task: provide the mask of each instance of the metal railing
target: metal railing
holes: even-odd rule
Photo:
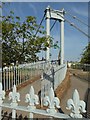
[[[16,66],[5,67],[1,70],[0,71],[1,72],[0,75],[2,72],[2,81],[3,89],[6,91],[11,90],[14,84],[17,85],[24,83],[24,82],[29,80],[37,76],[41,75],[42,71],[46,69],[46,67],[48,67],[50,62],[40,61],[42,62],[38,62],[34,63],[23,64]]]
[[[11,110],[12,112],[11,116],[13,117],[11,118],[16,118],[16,114],[18,110],[20,111],[27,112],[28,114],[27,118],[29,118],[29,120],[34,118],[34,114],[38,114],[42,116],[43,115],[48,117],[49,118],[61,118],[65,119],[70,118],[83,118],[82,113],[85,113],[86,112],[85,107],[86,107],[86,103],[83,101],[79,99],[79,94],[77,90],[75,88],[75,90],[72,96],[72,99],[69,99],[67,102],[66,110],[67,109],[68,111],[69,109],[71,113],[69,115],[64,113],[60,113],[59,111],[60,107],[60,100],[56,97],[55,97],[53,88],[51,87],[47,96],[44,97],[43,102],[43,106],[46,106],[45,109],[39,109],[38,110],[37,105],[40,105],[39,99],[38,95],[35,94],[33,86],[31,86],[30,90],[25,96],[25,102],[29,105],[25,106],[21,106],[17,103],[20,102],[20,95],[18,91],[17,93],[16,86],[15,84],[13,87],[12,93],[11,91],[9,94],[9,98],[10,102],[5,103],[4,104],[3,99],[5,99],[5,91],[2,90],[2,83],[0,83],[0,120],[3,119],[2,112],[3,108],[7,108]]]
[[[90,71],[90,64],[73,64],[72,63],[71,68],[75,69],[79,69],[85,71]]]
[[[54,90],[55,91],[57,87],[61,84],[64,79],[65,79],[67,70],[67,65],[66,64],[60,65],[56,64],[52,64],[47,70],[48,71],[44,71],[42,75],[41,82],[41,102],[42,104],[42,99],[46,94],[47,96],[47,94],[49,91],[49,87],[52,87]]]

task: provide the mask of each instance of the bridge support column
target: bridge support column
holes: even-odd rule
[[[64,62],[64,21],[61,21],[61,28],[60,32],[61,30],[60,41],[60,63],[63,64]]]
[[[47,10],[46,13],[46,29],[47,39],[48,45],[50,42],[49,43],[50,30],[50,10],[49,12],[50,8],[49,5],[46,10]],[[49,61],[50,57],[50,49],[51,48],[47,47],[46,56],[46,60]]]

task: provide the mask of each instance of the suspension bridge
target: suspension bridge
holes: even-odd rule
[[[46,27],[47,41],[49,45],[49,40],[50,32],[58,20],[60,23],[60,30],[61,34],[60,39],[60,56],[59,60],[54,61],[50,61],[50,49],[51,48],[47,47],[46,56],[46,61],[39,62],[27,64],[6,68],[3,69],[1,73],[2,75],[2,83],[0,83],[0,119],[2,119],[4,115],[2,111],[3,108],[12,110],[11,118],[16,118],[16,111],[20,111],[24,113],[29,114],[27,118],[31,118],[31,119],[35,117],[34,115],[39,115],[48,117],[53,118],[60,118],[64,119],[71,118],[81,118],[86,115],[82,115],[82,113],[86,114],[86,104],[83,100],[84,100],[84,96],[88,87],[88,83],[84,81],[85,82],[78,80],[81,78],[76,78],[74,75],[71,79],[73,85],[73,89],[71,86],[71,92],[67,93],[66,98],[64,97],[66,99],[62,99],[63,103],[62,106],[66,107],[64,101],[65,103],[67,98],[68,98],[67,103],[67,109],[70,110],[71,108],[71,114],[70,111],[68,116],[67,112],[62,108],[60,110],[60,100],[56,97],[54,93],[55,91],[59,86],[65,80],[67,72],[67,65],[64,60],[64,25],[65,21],[82,33],[87,37],[90,38],[90,36],[79,28],[73,23],[72,23],[65,18],[65,14],[69,14],[72,18],[77,20],[88,27],[90,27],[88,25],[81,20],[75,16],[73,16],[68,12],[63,9],[61,11],[59,10],[54,10],[52,9],[48,6],[45,11],[45,13],[35,34],[36,37],[37,35],[40,27],[45,17],[46,19]],[[8,95],[9,93],[9,99],[12,101],[7,103],[7,98],[6,96],[6,100],[3,101],[3,100],[5,96],[5,90]],[[54,24],[53,24],[50,29],[50,21],[51,19],[55,20]],[[74,91],[72,99],[69,99],[70,93],[72,92]],[[83,101],[80,100],[79,95],[79,94],[77,90],[78,88],[81,96],[82,100]],[[83,93],[79,86],[79,85],[84,87]],[[25,97],[27,104],[28,102],[28,106],[27,107],[24,101],[23,101]],[[21,104],[17,105],[20,100],[20,93],[21,95]],[[70,69],[69,71],[73,76],[74,74]],[[42,109],[37,106],[39,103],[42,108]],[[63,109],[65,113],[59,112]],[[43,106],[46,106],[46,110],[45,107],[43,110]],[[21,89],[20,91],[19,89],[20,87]],[[16,90],[18,88],[18,93],[17,90]],[[35,94],[34,92],[35,89]]]

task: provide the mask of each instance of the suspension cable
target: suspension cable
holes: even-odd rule
[[[90,36],[78,27],[73,23],[68,20],[64,18],[67,23],[68,21],[68,23],[79,31],[83,33],[83,34],[89,38],[90,38]]]
[[[90,38],[90,36],[86,33],[83,31],[73,23],[72,23],[66,19],[64,20],[67,21],[70,25],[74,27],[79,31],[83,33],[83,34],[89,38]]]
[[[65,14],[67,14],[72,17],[72,18],[77,20],[88,27],[90,27],[90,26],[87,25],[89,24],[87,24],[79,18],[77,16],[73,16],[69,11],[68,13],[65,9],[64,13],[65,11]]]
[[[51,27],[50,30],[51,31],[55,25],[57,21],[56,19],[55,21]]]
[[[90,36],[86,33],[83,31],[73,23],[72,23],[61,15],[57,12],[56,11],[52,10],[56,13],[58,14],[56,15],[59,15],[61,17],[72,26],[77,29],[77,30],[81,32],[86,36],[89,38],[90,38]]]
[[[39,31],[41,25],[45,17],[45,13],[42,19],[36,32],[34,36],[36,37],[36,36]]]

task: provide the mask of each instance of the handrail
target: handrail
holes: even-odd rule
[[[3,103],[3,99],[5,99],[5,91],[2,90],[2,83],[0,83],[0,119],[2,119],[2,114],[1,114],[3,107],[6,108],[8,108],[12,110],[12,118],[16,118],[16,111],[18,110],[26,112],[28,112],[29,115],[28,118],[33,119],[33,114],[38,114],[48,116],[48,117],[61,118],[67,119],[68,118],[83,118],[82,114],[80,113],[84,113],[86,112],[85,107],[86,107],[86,103],[83,101],[79,99],[79,94],[77,90],[75,89],[74,93],[72,95],[72,99],[69,99],[67,102],[67,104],[66,109],[71,110],[71,111],[70,115],[63,113],[58,112],[57,109],[61,108],[60,107],[60,101],[58,97],[55,97],[54,91],[52,87],[51,87],[49,92],[47,97],[46,95],[43,100],[43,106],[46,106],[45,110],[39,109],[38,110],[37,105],[39,105],[39,99],[37,95],[35,94],[33,86],[31,86],[29,93],[28,92],[25,96],[25,102],[29,103],[28,104],[28,106],[20,106],[19,107],[18,102],[20,102],[20,93],[16,91],[16,87],[14,84],[12,92],[9,92],[9,101],[10,99],[11,103]]]

